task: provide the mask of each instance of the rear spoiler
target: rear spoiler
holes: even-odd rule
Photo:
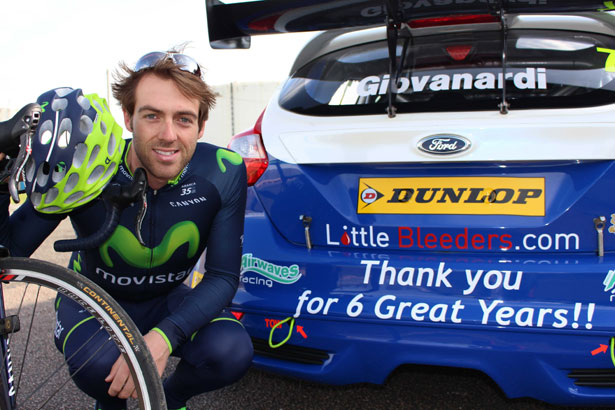
[[[232,0],[228,0],[226,4],[218,0],[205,0],[210,44],[212,48],[249,48],[251,35],[327,30],[343,28],[357,28],[390,24],[391,20],[399,23],[416,19],[467,14],[492,14],[497,15],[522,13],[527,14],[581,12],[594,11],[615,11],[615,1],[577,0],[392,0],[267,0],[239,2]]]

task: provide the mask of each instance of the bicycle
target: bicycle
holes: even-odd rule
[[[42,332],[33,321],[39,312],[38,300],[41,295],[58,294],[76,301],[96,318],[100,325],[99,332],[108,332],[107,344],[112,341],[126,360],[134,380],[138,398],[135,402],[139,409],[166,410],[166,404],[162,384],[153,360],[141,334],[132,320],[115,300],[105,291],[93,282],[71,270],[46,261],[10,256],[6,249],[0,247],[0,355],[0,410],[47,408],[59,390],[66,386],[80,369],[70,374],[65,370],[66,379],[60,379],[60,372],[66,365],[65,361],[44,377],[37,375],[38,380],[33,389],[25,391],[21,384],[26,370],[36,366],[36,352],[29,351],[28,345],[33,334]],[[41,110],[37,104],[28,104],[8,120],[0,123],[0,151],[14,158],[6,169],[0,173],[0,181],[8,178],[8,189],[14,200],[19,202],[19,181],[28,155],[29,143],[36,129]],[[57,241],[54,245],[55,250],[68,251],[98,246],[111,234],[117,225],[122,207],[140,198],[143,193],[146,182],[144,173],[139,173],[130,187],[123,187],[110,184],[100,196],[110,204],[106,224],[94,237]],[[55,327],[55,318],[42,320]],[[18,154],[15,147],[18,140],[20,148]],[[53,335],[52,330],[46,329],[47,335]],[[41,390],[43,385],[51,392]],[[20,292],[22,296],[16,296],[14,292]],[[16,361],[17,353],[22,357]],[[23,344],[15,344],[23,339]],[[35,301],[29,301],[34,295]]]

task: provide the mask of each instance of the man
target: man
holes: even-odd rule
[[[189,397],[230,384],[239,379],[249,367],[252,356],[252,344],[242,325],[223,309],[229,305],[238,285],[246,194],[246,171],[240,157],[230,151],[196,141],[202,136],[209,111],[215,101],[215,95],[201,78],[200,66],[188,56],[172,52],[155,52],[143,56],[133,70],[123,64],[113,87],[114,95],[121,104],[126,128],[133,133],[133,139],[127,142],[122,161],[112,183],[129,184],[137,167],[145,169],[147,176],[147,210],[140,228],[134,225],[139,206],[128,207],[122,212],[119,225],[112,236],[98,249],[75,252],[71,258],[71,267],[99,284],[118,300],[139,326],[161,375],[171,354],[181,358],[176,370],[164,383],[168,409],[183,409]],[[74,377],[75,383],[85,392],[97,400],[96,409],[121,409],[125,407],[125,399],[134,394],[134,385],[125,362],[114,347],[105,348]],[[98,328],[96,321],[73,301],[58,297],[57,304],[56,346],[67,358],[71,373],[89,359],[78,350]],[[58,224],[61,217],[37,213],[28,200],[11,216],[10,249],[13,255],[30,255]],[[100,228],[105,211],[103,201],[96,200],[68,213],[78,236],[88,236]],[[182,283],[205,249],[207,250],[204,278],[193,290]],[[93,340],[91,349],[102,344],[103,340]],[[145,245],[137,242],[139,228]],[[36,226],[35,233],[23,227]]]

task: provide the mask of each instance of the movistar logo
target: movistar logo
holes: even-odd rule
[[[234,152],[223,149],[218,149],[216,153],[216,157],[218,165],[222,173],[226,173],[226,166],[223,161],[223,159],[234,165],[239,165],[243,161],[242,157],[238,154]]]
[[[77,253],[77,258],[73,260],[73,271],[80,273],[82,272],[82,262],[81,253]]]
[[[243,254],[242,259],[242,274],[247,271],[252,271],[282,284],[291,284],[296,282],[300,277],[300,272],[299,267],[296,263],[290,266],[284,266],[276,265],[255,257],[251,254]]]
[[[152,268],[157,267],[167,262],[179,247],[188,242],[188,246],[187,258],[193,257],[197,252],[200,238],[197,226],[192,221],[184,221],[176,224],[171,227],[164,236],[160,244],[152,249],[142,246],[134,235],[126,228],[120,225],[113,234],[100,248],[100,255],[106,265],[110,267],[114,266],[109,253],[109,248],[112,248],[121,258],[125,263],[138,268]]]

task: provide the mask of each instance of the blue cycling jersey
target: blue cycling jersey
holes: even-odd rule
[[[177,178],[158,190],[146,189],[147,208],[141,231],[145,246],[138,242],[134,227],[140,204],[133,204],[122,211],[119,224],[111,237],[98,249],[75,252],[71,258],[70,267],[96,282],[118,300],[136,301],[149,299],[166,293],[184,281],[202,253],[206,250],[205,277],[185,298],[177,310],[155,326],[164,333],[173,349],[213,319],[231,300],[238,286],[246,195],[246,171],[241,157],[231,151],[204,143],[198,143],[193,158]],[[0,238],[14,256],[29,256],[57,226],[65,215],[49,215],[36,212],[27,200],[10,218],[10,229],[1,231],[4,237]],[[78,237],[86,237],[98,231],[103,224],[106,214],[103,201],[98,199],[69,213],[72,224]],[[131,142],[126,145],[123,161],[111,183],[127,184],[132,181],[132,173],[126,165],[126,156]],[[8,206],[8,195],[3,199]],[[0,224],[6,225],[6,217]]]

